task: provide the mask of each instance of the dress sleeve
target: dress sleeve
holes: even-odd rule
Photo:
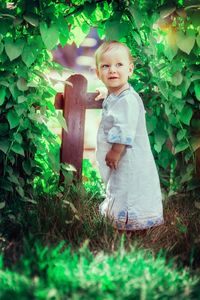
[[[111,129],[110,129],[108,133],[107,140],[110,143],[117,143],[126,145],[130,147],[132,147],[134,142],[138,120],[140,107],[137,98],[132,95],[127,95],[122,98],[118,99],[117,103],[113,106],[111,114],[113,118],[113,125]]]

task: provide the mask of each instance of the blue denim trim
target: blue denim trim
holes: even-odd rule
[[[164,222],[163,217],[161,216],[154,219],[145,219],[141,220],[140,217],[133,213],[130,213],[128,219],[128,223],[126,223],[126,219],[127,211],[123,210],[119,212],[117,218],[114,218],[114,227],[115,227],[120,230],[139,230],[146,229],[163,224]]]
[[[123,137],[119,135],[110,134],[110,136],[108,133],[108,142],[111,143],[117,143],[127,145],[132,146],[133,141],[132,138],[128,137]]]

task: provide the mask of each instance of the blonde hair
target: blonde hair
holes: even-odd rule
[[[95,53],[95,57],[96,67],[98,67],[98,63],[102,55],[108,51],[112,49],[116,49],[120,47],[123,47],[127,52],[130,62],[133,63],[133,58],[130,51],[129,47],[128,47],[123,43],[113,40],[111,41],[107,41],[102,43],[96,51]]]

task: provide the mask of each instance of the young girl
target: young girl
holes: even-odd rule
[[[112,218],[114,222],[114,226],[119,230],[132,231],[146,229],[163,223],[163,215],[162,200],[159,179],[153,156],[151,150],[146,128],[145,117],[145,111],[142,100],[132,87],[128,83],[128,79],[133,71],[133,60],[131,56],[130,50],[125,44],[114,41],[104,42],[97,50],[95,54],[96,62],[96,72],[98,77],[105,85],[108,90],[108,95],[103,103],[102,118],[98,131],[97,138],[97,160],[102,178],[106,186],[106,198],[100,206],[100,212]]]

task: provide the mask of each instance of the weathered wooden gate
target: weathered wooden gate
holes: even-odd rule
[[[85,117],[86,109],[98,109],[102,108],[102,101],[96,101],[94,100],[98,93],[87,93],[87,80],[84,76],[76,74],[71,76],[67,79],[73,86],[67,85],[65,87],[64,93],[57,93],[55,100],[55,108],[58,109],[63,110],[63,115],[66,121],[67,121],[68,131],[62,130],[62,140],[60,154],[60,161],[64,163],[72,164],[76,168],[77,172],[77,177],[81,180],[82,169],[82,165],[84,146],[84,137]]]

